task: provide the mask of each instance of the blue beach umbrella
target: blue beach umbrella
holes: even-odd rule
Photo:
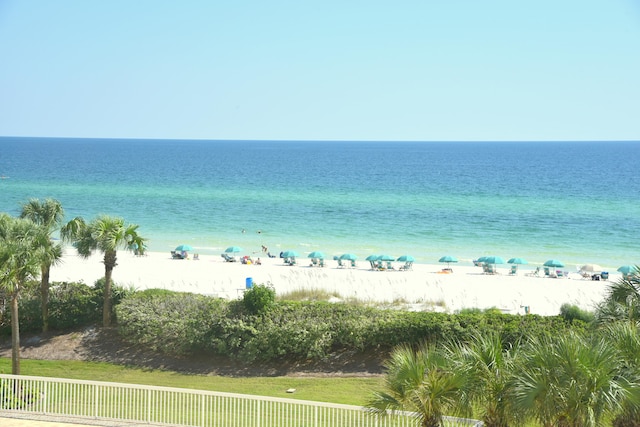
[[[404,262],[414,262],[415,260],[415,258],[413,256],[409,255],[403,255],[396,259],[398,260],[395,261]]]
[[[325,258],[325,256],[323,252],[319,251],[312,251],[308,256],[308,258],[323,259]]]
[[[184,251],[191,251],[193,250],[192,246],[191,246],[187,244],[181,244],[175,248],[175,251],[181,252]]]
[[[282,253],[282,258],[294,258],[300,256],[298,255],[300,254],[293,250],[288,250]]]
[[[357,256],[355,254],[349,253],[345,253],[340,256],[339,259],[344,260],[353,261],[357,260]]]
[[[227,248],[226,248],[225,252],[228,253],[237,253],[242,251],[242,248],[235,246],[231,246]]]
[[[498,256],[489,256],[487,257],[482,257],[484,258],[483,262],[485,262],[487,264],[504,264],[504,259]]]
[[[447,268],[450,268],[450,263],[457,263],[458,261],[459,260],[455,257],[447,255],[448,256],[444,256],[439,259],[439,262],[443,263],[447,263]]]
[[[546,267],[561,268],[565,266],[565,264],[564,263],[558,260],[552,259],[548,260],[542,265]]]
[[[374,254],[367,256],[365,260],[368,261],[374,261],[378,260],[379,255],[377,254]]]
[[[388,255],[384,254],[379,256],[378,256],[377,260],[380,261],[395,261],[395,257]]]
[[[628,275],[634,273],[638,272],[637,271],[636,267],[631,265],[625,265],[618,268],[617,271],[623,274],[624,275]]]
[[[529,262],[522,258],[512,258],[508,260],[507,263],[512,264],[529,264],[527,263]]]

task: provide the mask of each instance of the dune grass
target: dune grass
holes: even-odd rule
[[[21,360],[21,374],[25,375],[114,382],[184,388],[277,397],[355,405],[364,405],[373,391],[381,389],[383,385],[383,377],[369,377],[347,376],[335,377],[317,376],[265,377],[231,377],[223,376],[191,375],[159,370],[148,370],[105,363],[61,360],[57,361],[37,360]],[[0,358],[0,373],[7,374],[11,373],[11,360],[7,358]],[[287,393],[287,389],[295,389],[294,393]]]

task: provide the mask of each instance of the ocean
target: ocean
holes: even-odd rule
[[[583,263],[596,263],[614,269],[621,265],[640,263],[640,142],[396,142],[241,141],[87,139],[1,137],[0,146],[0,212],[18,215],[21,203],[30,198],[56,198],[64,205],[67,221],[78,215],[89,220],[100,214],[124,217],[126,222],[140,225],[139,232],[149,239],[148,249],[168,252],[180,244],[191,244],[200,254],[218,254],[231,245],[241,246],[247,254],[259,253],[264,244],[273,254],[293,249],[303,254],[319,249],[330,256],[350,252],[362,259],[371,254],[413,255],[419,263],[436,263],[441,256],[453,255],[466,265],[482,255],[526,258],[533,266],[552,258],[562,260],[569,270]]]

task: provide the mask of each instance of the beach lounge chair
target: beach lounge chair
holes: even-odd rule
[[[556,272],[556,277],[561,278],[561,277],[565,277],[564,273],[562,272],[564,271],[558,270]]]
[[[171,251],[171,255],[172,259],[183,259],[185,258],[182,253],[177,252],[175,251]]]
[[[509,273],[511,275],[517,275],[517,265],[513,264],[515,265],[512,265]]]
[[[324,259],[322,258],[320,258],[318,264],[319,267],[325,267]]]
[[[351,260],[351,266],[352,268],[356,268],[357,267],[356,262],[355,260]]]
[[[538,266],[535,271],[528,273],[526,273],[526,276],[539,276],[540,272],[540,267]]]
[[[495,266],[491,264],[486,264],[486,262],[483,266],[483,273],[486,274],[497,274]]]
[[[236,258],[231,256],[226,253],[224,253],[220,256],[227,262],[235,262],[237,261]]]
[[[405,271],[413,269],[412,268],[412,263],[414,262],[408,261],[404,263],[406,264],[399,267],[399,270]]]
[[[341,259],[338,258],[337,261],[337,265],[338,263],[337,267],[339,268],[343,268],[344,266]]]

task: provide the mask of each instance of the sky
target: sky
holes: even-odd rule
[[[554,140],[640,140],[640,0],[395,0],[288,0],[183,0],[0,0],[0,136],[257,140],[489,141]]]

